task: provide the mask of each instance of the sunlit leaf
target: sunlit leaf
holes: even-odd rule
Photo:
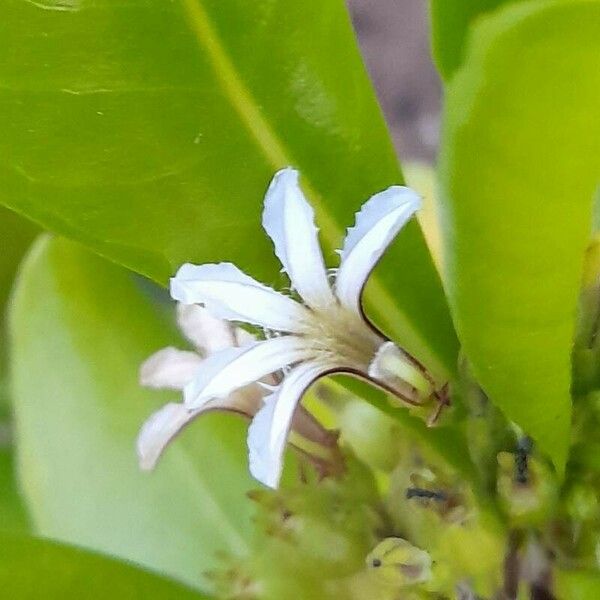
[[[329,263],[336,265],[335,251],[360,204],[375,192],[402,180],[385,126],[363,68],[343,0],[292,2],[281,0],[148,0],[133,3],[104,0],[46,0],[39,2],[5,1],[0,29],[4,45],[12,50],[0,56],[0,150],[6,158],[0,166],[0,201],[51,229],[81,241],[99,253],[163,283],[183,261],[233,261],[268,283],[279,280],[270,244],[259,227],[263,193],[275,170],[291,163],[303,172],[303,184],[316,208]],[[456,340],[436,273],[416,223],[411,223],[387,256],[368,289],[373,316],[391,334],[442,374],[453,370],[456,362]]]
[[[463,56],[466,39],[470,26],[478,17],[510,0],[430,0],[430,5],[432,25],[432,40],[434,57],[438,68],[444,79],[449,79],[461,63]]]
[[[142,422],[160,403],[178,396],[141,389],[137,380],[139,365],[150,353],[166,345],[180,342],[150,298],[140,289],[130,274],[68,241],[43,239],[34,247],[19,277],[11,313],[13,391],[20,476],[36,532],[119,556],[196,585],[203,583],[202,575],[217,564],[216,552],[244,553],[250,530],[250,503],[244,494],[255,485],[247,474],[244,422],[239,418],[208,415],[191,426],[168,451],[155,473],[141,473],[136,462],[135,439]]]
[[[600,1],[575,0],[570,2],[536,2],[514,5],[480,23],[473,36],[464,64],[448,87],[441,175],[448,291],[461,341],[478,380],[494,402],[539,442],[540,448],[552,456],[559,471],[564,466],[569,437],[570,415],[570,357],[584,252],[591,229],[592,194],[600,177],[600,121],[598,117],[598,95],[600,91]]]
[[[206,596],[163,578],[110,558],[44,540],[1,533],[0,538],[0,588],[4,597],[13,600],[30,600],[37,597],[46,600],[62,600],[68,598],[83,600],[103,599],[120,600],[209,600]]]

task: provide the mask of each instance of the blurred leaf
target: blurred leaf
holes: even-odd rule
[[[38,539],[4,534],[0,534],[0,588],[4,597],[13,600],[32,600],[40,597],[46,600],[62,600],[68,598],[80,600],[102,599],[121,600],[208,600],[208,598],[183,586],[121,562],[74,548]]]
[[[21,498],[16,485],[13,460],[13,454],[10,448],[1,446],[0,451],[0,531],[27,531],[29,528],[26,512]],[[4,430],[0,430],[0,436],[4,436]]]
[[[404,163],[403,168],[408,185],[417,191],[422,199],[422,209],[417,213],[418,220],[429,248],[433,260],[439,272],[443,274],[442,234],[439,213],[436,176],[436,172],[432,165],[420,162]]]
[[[354,211],[371,195],[402,179],[387,132],[358,52],[343,0],[292,2],[281,0],[199,0],[124,2],[71,0],[5,1],[0,36],[10,51],[0,57],[0,108],[1,150],[7,158],[0,167],[0,201],[51,229],[82,242],[99,253],[162,283],[185,261],[201,262],[231,260],[267,283],[277,281],[277,270],[270,243],[260,228],[261,199],[275,170],[291,163],[306,176],[303,183],[316,208],[328,262],[335,262],[334,249],[340,246],[344,228],[352,224]],[[387,256],[367,290],[375,320],[436,371],[447,372],[455,369],[457,344],[438,278],[417,224],[411,222]]]
[[[464,431],[457,423],[447,426],[428,427],[421,415],[415,416],[405,407],[394,406],[389,401],[389,396],[381,390],[359,379],[345,375],[336,375],[326,382],[333,389],[339,386],[353,393],[359,398],[365,398],[375,407],[398,422],[408,435],[422,444],[424,448],[433,453],[468,481],[474,482],[476,475],[473,464],[470,459]],[[432,406],[428,408],[433,412],[436,408]]]
[[[6,356],[6,339],[4,315],[5,304],[9,296],[17,269],[24,254],[39,231],[34,224],[0,205],[0,237],[3,243],[0,258],[0,309],[2,313],[2,322],[0,329],[0,425],[4,426],[4,420],[8,418],[9,404],[8,391],[4,381],[4,375]]]
[[[12,338],[12,369],[20,476],[36,532],[117,555],[199,586],[203,573],[217,564],[216,552],[244,552],[250,529],[250,503],[244,495],[253,484],[247,474],[244,422],[238,418],[211,414],[197,421],[173,445],[154,474],[139,472],[134,446],[139,428],[149,413],[168,398],[177,400],[177,393],[165,394],[142,389],[137,383],[138,366],[151,352],[178,341],[153,303],[139,290],[131,274],[65,240],[43,239],[35,245],[22,270],[14,296],[10,322]]]
[[[600,596],[600,576],[597,572],[589,571],[570,571],[556,570],[556,591],[558,594],[557,598],[572,600],[597,600]]]
[[[465,42],[470,26],[476,18],[511,0],[430,0],[430,5],[432,24],[432,40],[434,57],[439,71],[444,79],[449,79],[460,65],[463,57]]]
[[[21,259],[29,246],[40,230],[29,221],[21,217],[10,210],[0,206],[0,236],[3,242],[2,249],[0,256],[0,305],[3,307],[9,295],[13,280]]]
[[[568,447],[570,419],[571,350],[584,253],[591,231],[591,198],[600,174],[600,121],[598,117],[600,38],[600,1],[575,0],[568,2],[538,2],[512,6],[479,24],[472,39],[466,61],[448,88],[441,170],[447,287],[459,334],[478,381],[494,402],[534,438],[562,471]]]

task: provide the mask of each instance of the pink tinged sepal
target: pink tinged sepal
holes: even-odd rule
[[[354,227],[349,229],[341,253],[341,263],[337,274],[335,288],[336,294],[341,303],[352,310],[359,311],[362,290],[370,273],[394,238],[410,218],[421,206],[421,199],[412,189],[402,186],[393,186],[375,195],[365,203],[357,214]]]
[[[182,390],[195,376],[202,362],[201,358],[196,352],[184,351],[171,347],[166,347],[151,356],[141,365],[139,379],[142,386],[158,389],[169,389]]]
[[[186,338],[205,356],[229,347],[242,345],[238,339],[236,328],[229,322],[215,317],[205,308],[195,304],[185,305],[178,302],[177,309],[177,321],[179,328]]]

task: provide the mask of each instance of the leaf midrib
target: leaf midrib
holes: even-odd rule
[[[206,52],[206,56],[224,92],[246,128],[274,170],[297,164],[282,142],[266,120],[251,92],[246,86],[223,45],[207,13],[198,0],[181,0],[189,23],[200,47]],[[369,277],[369,294],[372,298],[379,317],[390,331],[403,331],[403,338],[415,340],[421,347],[429,348],[429,344],[416,329],[407,315],[399,309],[392,296],[375,274]],[[322,198],[310,181],[303,174],[303,187],[317,213],[319,226],[326,245],[329,251],[333,251],[343,238],[343,233],[326,209]]]

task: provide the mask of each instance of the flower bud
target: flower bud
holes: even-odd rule
[[[366,559],[367,566],[378,573],[384,579],[398,587],[403,587],[426,582],[431,579],[431,567],[432,563],[430,555],[425,551],[418,548],[401,538],[392,537],[385,539],[376,546]]]
[[[340,412],[338,424],[341,430],[343,441],[349,445],[358,458],[372,468],[379,469],[387,472],[392,470],[398,462],[401,449],[400,443],[401,435],[397,422],[364,401],[356,401],[352,400],[347,403]]]
[[[502,505],[513,521],[513,525],[524,526],[537,524],[547,517],[557,499],[557,490],[553,475],[547,465],[532,457],[527,457],[526,470],[523,474],[519,472],[519,464],[514,464],[519,455],[501,451],[498,455],[499,470],[497,488]]]

